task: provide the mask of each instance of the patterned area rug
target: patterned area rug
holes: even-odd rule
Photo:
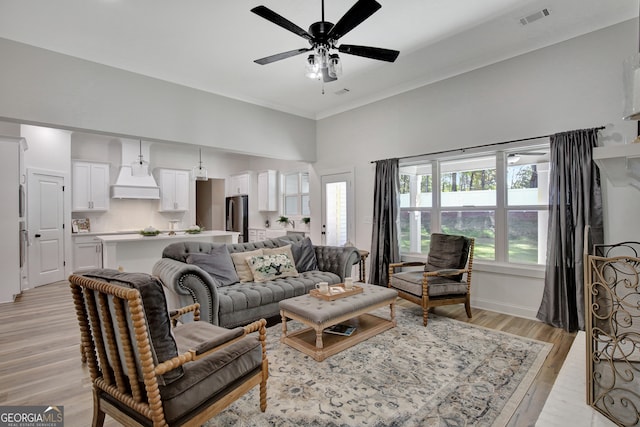
[[[463,426],[505,425],[519,404],[551,349],[551,344],[490,330],[431,314],[427,328],[422,327],[421,307],[412,308],[396,307],[398,326],[320,362],[280,342],[281,324],[268,329],[267,348],[270,370],[267,391],[268,400],[266,413],[260,412],[257,387],[208,422],[206,426]],[[289,330],[296,329],[297,322],[289,321]],[[388,317],[388,308],[376,312]]]

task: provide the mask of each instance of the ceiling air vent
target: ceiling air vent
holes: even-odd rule
[[[351,91],[347,88],[342,88],[344,89],[339,90],[333,93],[336,95],[342,95],[346,94]]]
[[[548,16],[550,15],[550,10],[546,8],[539,11],[522,18],[519,20],[521,24],[523,26],[531,23]]]

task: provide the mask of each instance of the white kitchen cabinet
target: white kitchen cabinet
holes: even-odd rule
[[[250,190],[250,184],[251,176],[249,172],[240,174],[231,175],[229,179],[228,194],[226,194],[230,196],[237,195],[248,195]]]
[[[96,236],[74,236],[73,255],[73,272],[83,271],[100,268],[102,268],[102,243]]]
[[[278,211],[277,188],[277,171],[273,170],[267,170],[258,173],[258,211]]]
[[[99,163],[80,161],[74,161],[72,164],[72,211],[105,211],[109,209],[109,165],[104,163]]]
[[[189,190],[190,176],[189,171],[184,170],[166,169],[157,169],[158,184],[160,188],[160,212],[173,211],[185,211],[189,210]]]
[[[262,241],[266,239],[266,230],[264,229],[254,229],[250,228],[248,231],[248,242],[255,242]]]

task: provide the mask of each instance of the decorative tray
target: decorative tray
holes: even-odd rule
[[[314,289],[310,290],[310,295],[317,298],[329,301],[331,301],[353,295],[363,292],[363,288],[360,286],[354,284],[352,290],[345,290],[344,284],[339,284],[335,285],[331,285],[329,288],[330,291],[329,294],[325,294],[321,293],[318,289]]]

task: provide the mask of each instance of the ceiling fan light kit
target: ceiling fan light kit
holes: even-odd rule
[[[307,52],[314,51],[307,58],[305,69],[305,75],[313,80],[322,78],[323,82],[335,81],[342,73],[342,64],[339,55],[334,51],[389,62],[394,62],[400,51],[367,46],[351,45],[337,45],[339,39],[367,19],[382,6],[375,0],[358,0],[343,16],[335,25],[324,20],[324,0],[322,0],[322,16],[321,21],[313,23],[307,31],[262,5],[251,9],[252,12],[273,23],[305,39],[310,43],[311,47],[292,50],[273,55],[255,60],[257,64],[264,65]]]

